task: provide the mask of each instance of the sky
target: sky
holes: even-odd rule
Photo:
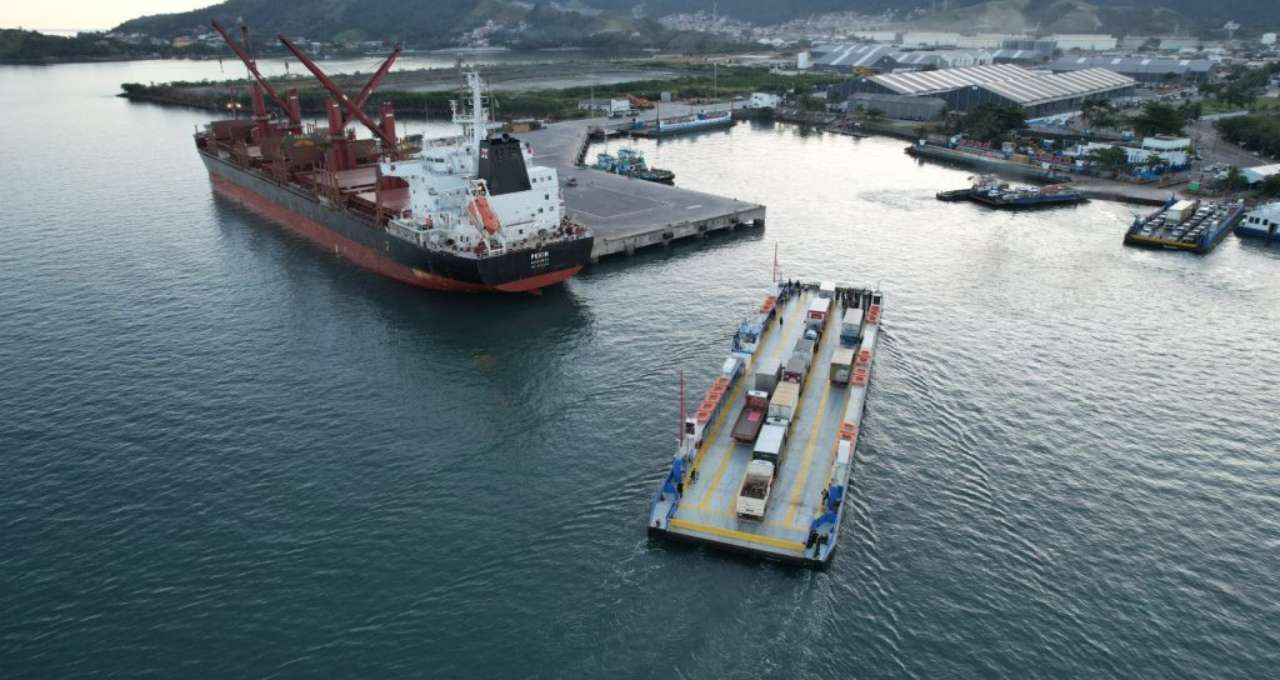
[[[57,30],[95,30],[112,28],[129,19],[151,14],[179,12],[215,4],[221,0],[2,0],[0,4],[0,28],[50,29]]]

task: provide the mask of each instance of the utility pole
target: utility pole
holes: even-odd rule
[[[713,58],[713,101],[718,98],[718,62]],[[718,4],[717,0],[713,0],[713,13],[712,34],[715,35],[715,32],[718,21]]]

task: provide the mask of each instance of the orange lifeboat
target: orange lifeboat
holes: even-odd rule
[[[485,196],[481,195],[476,195],[468,206],[468,210],[476,221],[483,225],[484,229],[490,234],[496,233],[500,227],[500,223],[490,204]]]

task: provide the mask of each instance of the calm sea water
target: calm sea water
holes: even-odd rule
[[[1131,209],[1110,202],[1020,216],[934,201],[933,191],[963,185],[965,172],[915,164],[896,141],[807,135],[791,127],[749,128],[640,146],[682,185],[767,203],[767,229],[605,262],[544,297],[458,297],[415,291],[355,269],[213,195],[188,138],[205,113],[131,104],[112,97],[119,81],[170,79],[177,64],[143,63],[0,69],[5,157],[0,172],[0,677],[163,677],[1210,678],[1271,678],[1280,660],[1280,428],[1276,357],[1280,355],[1280,251],[1229,238],[1209,257],[1123,249],[1120,239]],[[670,456],[676,424],[676,371],[701,391],[718,366],[735,323],[759,302],[777,243],[784,275],[880,285],[887,293],[885,345],[878,359],[842,547],[830,571],[812,572],[647,540],[645,508]]]

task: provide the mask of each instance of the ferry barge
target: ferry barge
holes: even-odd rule
[[[989,175],[974,180],[972,188],[940,192],[936,195],[937,199],[943,201],[967,200],[996,208],[1011,209],[1022,209],[1039,208],[1082,203],[1088,199],[1080,192],[1061,184],[1038,187],[1012,186]]]
[[[692,416],[682,416],[681,435],[668,472],[654,496],[647,522],[650,536],[693,542],[790,563],[819,567],[829,565],[838,542],[879,333],[883,300],[880,291],[810,283],[780,285],[768,291],[759,309],[738,328],[723,366]]]
[[[1204,254],[1211,252],[1229,231],[1240,222],[1245,212],[1244,200],[1218,202],[1194,200],[1179,200],[1171,196],[1163,206],[1145,217],[1136,218],[1124,235],[1124,244],[1131,246],[1180,250]]]

